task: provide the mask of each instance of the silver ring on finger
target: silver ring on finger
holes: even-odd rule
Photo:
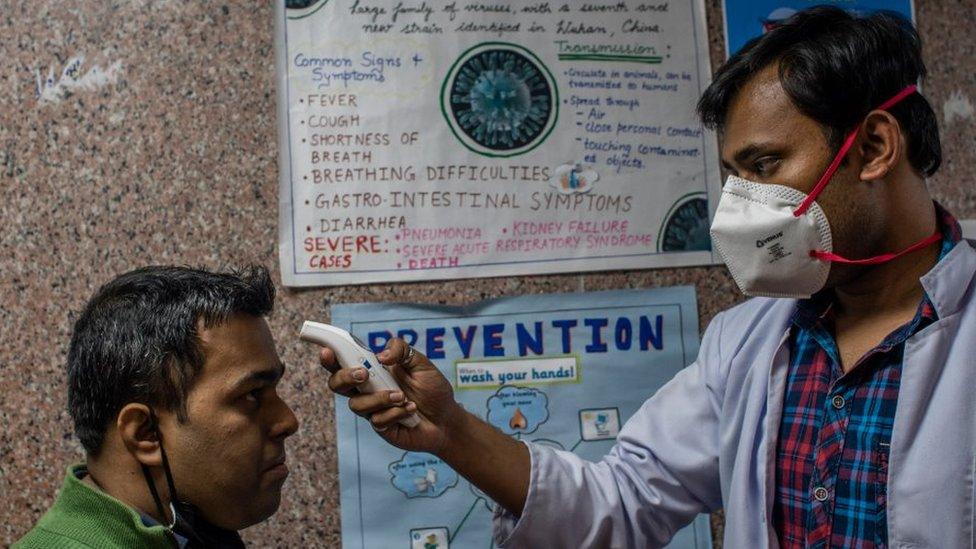
[[[415,355],[416,354],[414,349],[412,346],[408,346],[408,351],[406,356],[402,361],[401,359],[400,364],[409,364]]]

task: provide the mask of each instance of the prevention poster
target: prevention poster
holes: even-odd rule
[[[503,2],[491,0],[278,0],[276,31],[280,150],[280,264],[286,286],[313,286],[711,264],[720,262],[711,250],[708,229],[720,190],[716,140],[700,126],[693,107],[711,75],[702,0],[669,1],[624,0]]]
[[[737,52],[747,42],[753,38],[759,36],[791,16],[799,10],[819,5],[834,5],[845,9],[856,14],[868,14],[875,11],[884,10],[895,12],[914,22],[914,5],[912,0],[729,0],[723,0],[723,9],[725,20],[727,55]]]
[[[378,351],[392,335],[402,337],[428,356],[455,386],[455,396],[464,407],[513,437],[570,451],[595,462],[609,451],[621,427],[643,402],[697,356],[699,340],[696,298],[693,286],[660,289],[517,297],[489,301],[463,308],[384,304],[336,305],[332,311],[332,323],[347,329]],[[418,549],[491,548],[492,506],[489,498],[433,455],[400,450],[384,442],[366,422],[341,405],[336,406],[343,545],[345,549],[405,548]],[[708,519],[704,514],[675,536],[670,548],[707,549],[711,547]]]

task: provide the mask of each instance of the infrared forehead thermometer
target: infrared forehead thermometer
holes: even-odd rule
[[[368,373],[368,380],[359,386],[360,393],[372,393],[385,390],[394,391],[401,391],[400,387],[393,377],[376,358],[364,343],[346,330],[327,324],[309,321],[305,321],[300,332],[300,339],[323,346],[329,347],[335,354],[341,368],[365,368]],[[415,413],[399,421],[402,425],[412,428],[419,424],[420,418]]]

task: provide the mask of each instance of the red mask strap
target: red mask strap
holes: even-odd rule
[[[813,189],[793,213],[794,217],[799,217],[805,213],[827,185],[853,144],[859,132],[860,124],[858,127],[851,131],[847,136],[842,146],[822,176]],[[902,90],[897,94],[880,105],[875,110],[886,110],[917,91],[917,85],[910,85]]]
[[[847,259],[833,253],[815,250],[810,251],[810,256],[821,260],[853,265],[876,265],[890,261],[902,256],[924,248],[942,239],[942,233],[938,228],[935,233],[899,252],[883,254],[869,258],[854,260]]]

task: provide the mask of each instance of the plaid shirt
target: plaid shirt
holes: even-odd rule
[[[791,358],[776,456],[776,486],[773,522],[781,548],[825,547],[860,548],[887,546],[886,507],[888,452],[898,395],[905,340],[938,319],[928,296],[924,296],[913,319],[893,332],[860,359],[856,368],[847,374],[843,373],[833,332],[832,294],[825,291],[798,303],[790,336]],[[960,228],[954,217],[936,203],[935,207],[943,237],[940,260],[961,240]]]

